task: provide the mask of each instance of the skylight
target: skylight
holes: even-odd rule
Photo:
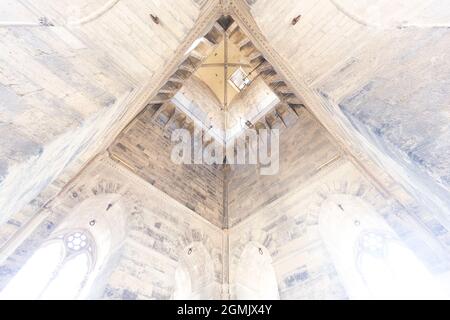
[[[248,76],[244,70],[240,67],[239,67],[231,76],[228,81],[238,92],[242,91],[246,86],[250,84],[250,80]]]

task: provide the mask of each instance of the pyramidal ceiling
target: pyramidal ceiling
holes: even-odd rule
[[[246,128],[264,129],[288,127],[295,123],[301,108],[306,108],[331,135],[336,142],[344,149],[350,158],[378,178],[381,184],[392,185],[391,177],[407,191],[423,198],[423,202],[437,202],[426,192],[416,193],[421,187],[412,183],[405,172],[361,136],[344,115],[337,104],[331,103],[327,97],[316,91],[303,81],[301,76],[296,75],[265,38],[254,21],[247,1],[236,1],[205,2],[203,20],[197,22],[195,33],[180,49],[173,61],[173,67],[147,101],[143,110],[133,121],[152,121],[169,135],[174,129],[183,128],[193,132],[195,127],[202,127],[202,144],[205,146],[215,142],[225,145],[242,134]],[[120,142],[120,136],[127,135],[127,130],[132,128],[130,123],[109,150],[112,157],[135,169],[136,163],[128,164],[127,151]],[[140,135],[139,131],[132,134]]]
[[[273,128],[289,126],[298,116],[298,110],[305,105],[292,90],[290,86],[267,59],[251,38],[253,32],[242,25],[243,21],[253,24],[248,5],[245,1],[211,1],[195,1],[199,14],[187,35],[177,49],[166,50],[167,61],[155,71],[150,79],[132,79],[124,72],[127,61],[121,61],[119,78],[126,82],[120,95],[107,101],[108,108],[101,110],[89,117],[75,130],[71,130],[39,155],[17,169],[17,173],[2,181],[3,190],[0,199],[0,206],[5,208],[1,217],[3,221],[17,214],[31,216],[45,204],[53,198],[95,157],[107,150],[113,158],[127,164],[131,161],[120,142],[121,137],[131,133],[137,136],[143,134],[134,126],[141,121],[152,122],[168,135],[177,127],[193,131],[196,126],[202,128],[202,144],[207,145],[214,141],[225,146],[229,140],[239,136],[246,128]],[[83,36],[92,25],[105,19],[110,11],[124,9],[120,1],[114,5],[100,8],[89,20],[81,20],[75,25],[73,33],[67,33],[65,24],[51,17],[38,25],[40,31],[57,32],[75,47],[73,34],[77,31]],[[152,20],[156,29],[167,20],[156,17]],[[119,67],[115,60],[108,69]],[[129,167],[134,169],[143,165],[139,164]],[[76,50],[83,50],[80,43]],[[50,169],[48,163],[54,164]],[[18,193],[18,189],[25,190]]]
[[[175,142],[170,142],[175,129],[184,129],[190,131],[194,148],[206,151],[211,144],[223,147],[238,154],[236,139],[243,139],[246,129],[254,129],[258,133],[263,129],[276,129],[283,130],[294,125],[304,113],[305,106],[282,77],[253,44],[248,35],[232,17],[221,15],[214,22],[209,30],[195,40],[183,53],[182,60],[141,111],[126,127],[108,149],[110,157],[123,165],[143,179],[215,225],[224,228],[228,225],[226,168],[228,163],[226,156],[211,165],[177,165],[170,157]],[[189,181],[187,188],[182,181]]]
[[[111,45],[107,48],[118,57],[110,64],[102,60],[111,74],[99,73],[74,80],[75,84],[85,83],[86,78],[98,80],[99,85],[85,89],[106,108],[87,110],[79,106],[92,106],[93,97],[80,96],[71,86],[68,99],[75,106],[79,126],[67,131],[67,123],[60,123],[62,135],[51,132],[51,137],[44,136],[50,143],[43,148],[35,147],[29,161],[23,161],[19,154],[16,167],[7,169],[8,173],[2,182],[0,201],[3,221],[29,204],[26,209],[29,216],[57,194],[93,158],[107,149],[115,159],[128,163],[122,151],[119,138],[131,133],[138,136],[141,132],[134,126],[143,121],[151,121],[168,135],[176,128],[192,129],[199,125],[203,130],[203,144],[213,141],[226,145],[229,140],[240,135],[247,128],[276,128],[290,126],[299,115],[299,109],[306,107],[330,133],[352,158],[385,185],[393,185],[391,177],[406,190],[426,203],[436,203],[436,211],[444,211],[447,201],[444,196],[432,194],[408,177],[408,173],[386,155],[361,137],[340,109],[325,94],[312,89],[303,79],[302,75],[296,75],[265,38],[252,17],[249,5],[256,1],[232,0],[201,0],[189,2],[189,11],[182,13],[185,25],[177,20],[173,28],[162,28],[168,19],[154,17],[152,28],[146,21],[138,34],[152,52],[159,46],[166,56],[144,57],[148,63],[144,65],[130,63],[131,56]],[[33,28],[49,39],[46,30],[50,30],[52,37],[64,39],[70,46],[65,55],[70,56],[71,50],[87,51],[85,44],[74,35],[91,39],[96,43],[107,38],[115,43],[110,26],[115,25],[114,32],[121,34],[121,26],[116,23],[134,2],[111,1],[98,12],[76,22],[76,30],[60,24],[56,19],[48,19],[38,10],[32,16],[40,21]],[[133,8],[142,20],[148,18],[148,12],[157,12],[158,7]],[[55,92],[55,102],[46,96],[36,100],[59,106],[61,92]],[[123,46],[140,53],[140,42],[131,37],[131,42]],[[99,94],[99,87],[115,89],[114,94]],[[45,75],[46,87],[59,79]],[[128,67],[139,76],[134,79],[125,71]],[[87,67],[87,63],[73,60],[73,65]],[[36,51],[38,57],[47,53],[44,47]],[[92,26],[93,21],[105,29],[101,32]],[[104,79],[121,79],[120,86]],[[85,54],[94,60],[98,59],[92,54]],[[161,65],[157,69],[155,61],[160,61]],[[111,10],[118,15],[108,16]],[[143,23],[139,18],[133,22]],[[156,36],[148,37],[154,31]],[[167,6],[167,11],[175,10]],[[59,140],[50,140],[57,136]]]
[[[421,199],[421,203],[434,203],[436,211],[446,212],[444,201],[416,182],[412,182],[407,172],[358,132],[335,103],[321,92],[311,88],[300,75],[295,74],[285,61],[268,42],[253,19],[248,2],[237,0],[232,1],[212,1],[203,3],[204,15],[197,23],[192,35],[180,49],[159,86],[149,96],[142,111],[133,121],[152,121],[169,135],[174,129],[183,128],[193,132],[196,125],[202,128],[202,144],[209,145],[212,141],[226,145],[234,138],[238,137],[248,128],[279,128],[288,127],[294,123],[298,117],[300,108],[307,108],[311,114],[330,134],[352,160],[372,175],[383,185],[397,193],[399,198],[403,197],[405,191]],[[128,164],[126,148],[120,143],[120,136],[124,137],[132,126],[132,121],[109,149],[112,157],[135,169],[136,164]],[[141,134],[138,130],[131,134],[137,135]],[[391,187],[395,184],[402,188]]]
[[[186,51],[184,60],[153,97],[135,121],[142,117],[155,123],[166,130],[169,135],[173,130],[183,128],[193,132],[195,125],[203,130],[203,143],[208,144],[214,141],[223,145],[238,137],[248,128],[269,129],[290,126],[298,116],[299,109],[304,106],[300,99],[295,95],[286,82],[253,44],[245,32],[231,16],[221,16],[204,36],[197,38]]]

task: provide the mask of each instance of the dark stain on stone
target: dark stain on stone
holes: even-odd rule
[[[11,219],[6,222],[10,225],[13,225],[17,227],[21,227],[22,224],[20,223],[21,222],[14,219]]]
[[[105,101],[104,103],[106,107],[110,107],[114,105],[116,103],[117,99],[114,97],[108,97]]]
[[[122,150],[125,151],[129,150],[123,145],[123,144],[119,142],[119,143],[116,144],[116,148],[117,147]]]

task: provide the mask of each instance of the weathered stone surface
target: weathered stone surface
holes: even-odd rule
[[[309,178],[306,182],[285,192],[276,200],[256,210],[246,219],[232,227],[230,231],[230,274],[231,298],[239,297],[237,278],[237,270],[243,248],[249,243],[268,249],[276,275],[281,299],[346,299],[350,288],[343,285],[342,276],[337,272],[335,262],[331,259],[332,249],[325,246],[320,223],[321,206],[328,199],[336,195],[344,195],[359,198],[374,208],[381,219],[385,220],[402,242],[404,246],[416,254],[419,259],[432,271],[437,279],[444,278],[450,267],[446,250],[441,249],[442,244],[429,234],[430,230],[424,229],[421,221],[409,213],[400,205],[393,200],[385,197],[348,161],[340,159]],[[349,265],[357,262],[348,260]],[[345,238],[345,234],[339,236]]]
[[[121,135],[110,149],[112,154],[128,164],[136,173],[149,183],[161,190],[214,224],[221,227],[223,223],[223,175],[222,166],[211,165],[177,164],[171,160],[172,149],[176,143],[171,141],[171,133],[166,129],[165,124],[168,119],[161,124],[158,119],[152,117],[152,110],[147,110],[141,114],[128,130]]]
[[[148,83],[156,73],[160,73],[163,66],[172,58],[164,53],[175,51],[193,26],[199,14],[199,6],[194,2],[183,2],[183,10],[177,10],[174,2],[169,6],[143,1],[124,2],[98,1],[86,0],[76,4],[71,1],[60,1],[56,3],[45,1],[32,1],[19,4],[6,3],[2,6],[0,36],[2,40],[0,44],[0,117],[1,127],[10,133],[1,135],[0,152],[3,170],[0,195],[1,221],[6,219],[36,197],[67,166],[74,163],[73,159],[82,157],[91,158],[99,150],[88,150],[89,144],[79,136],[98,143],[97,134],[105,136],[112,123],[119,121],[117,115],[125,111],[128,106],[122,105],[124,97]],[[163,28],[153,25],[148,16],[148,12],[155,12],[170,29]],[[23,146],[12,150],[10,145]],[[19,195],[16,189],[21,189],[25,192]],[[40,20],[48,22],[41,27]]]
[[[108,299],[168,299],[172,297],[174,286],[174,272],[182,261],[192,268],[197,268],[203,276],[193,280],[193,288],[198,296],[206,298],[220,297],[220,285],[222,281],[222,237],[221,230],[176,201],[110,159],[104,158],[94,162],[58,197],[50,208],[40,214],[46,217],[38,226],[4,263],[0,269],[0,287],[3,287],[35,251],[64,220],[77,205],[88,199],[107,194],[120,194],[122,200],[128,204],[126,236],[118,257],[107,257],[115,262],[104,271],[108,276],[105,283],[104,291],[96,287],[94,291]],[[188,247],[203,248],[203,260],[195,261],[184,261]],[[90,298],[99,298],[102,296],[93,296]],[[103,243],[97,243],[99,247]]]
[[[278,173],[274,175],[260,175],[259,167],[255,165],[234,165],[229,177],[228,190],[229,221],[230,225],[235,225],[259,209],[269,204],[306,181],[318,171],[322,165],[339,156],[340,152],[336,144],[331,141],[326,132],[311,116],[307,109],[302,109],[295,124],[289,128],[281,129],[280,138],[279,164],[280,168]]]
[[[271,62],[263,61],[258,70],[265,70],[264,81],[284,99],[258,126],[281,129],[280,172],[272,176],[260,176],[258,166],[234,166],[225,175],[222,166],[176,165],[170,161],[170,133],[174,128],[189,124],[172,109],[157,111],[154,104],[141,114],[109,149],[112,160],[102,155],[80,171],[93,156],[105,150],[126,117],[131,98],[156,80],[181,44],[187,49],[184,39],[196,25],[206,0],[182,1],[168,4],[151,1],[79,1],[6,1],[5,10],[0,10],[0,269],[0,290],[79,204],[103,194],[117,194],[126,201],[129,224],[119,254],[111,256],[90,298],[123,299],[168,299],[181,296],[174,276],[183,270],[188,276],[182,284],[191,289],[189,298],[240,298],[244,286],[237,273],[258,274],[257,259],[243,266],[245,248],[252,243],[257,255],[264,256],[282,299],[345,299],[354,297],[354,285],[340,265],[339,250],[329,246],[330,239],[338,243],[348,235],[344,232],[334,239],[322,230],[329,211],[343,218],[334,221],[338,225],[350,214],[371,220],[375,228],[406,251],[450,293],[450,241],[449,82],[450,6],[440,0],[379,0],[373,1],[329,0],[284,1],[260,0],[223,2],[232,11],[242,5],[246,9],[238,14],[241,22],[253,24],[245,15],[249,9],[262,33],[248,38],[240,31],[230,38],[245,56],[257,64],[262,51],[273,52]],[[235,121],[257,104],[262,97],[245,90],[231,112]],[[209,94],[204,118],[213,117],[217,127],[221,127],[219,105]],[[198,100],[205,96],[204,87],[186,84],[188,99]],[[153,98],[164,103],[175,89],[167,87]],[[347,267],[358,269],[359,258],[348,255]],[[358,249],[364,245],[357,239],[346,247]],[[209,21],[200,23],[199,30],[218,18],[212,13]],[[158,16],[160,25],[149,20],[149,12]],[[362,222],[356,219],[350,223],[354,229]],[[183,79],[173,79],[180,87]],[[248,30],[260,33],[254,25]],[[189,64],[183,70],[195,70]]]

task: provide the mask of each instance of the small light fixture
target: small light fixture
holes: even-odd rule
[[[296,25],[302,16],[300,15],[296,16],[295,18],[293,18],[291,23],[292,25]]]
[[[187,254],[190,255],[191,255],[192,251],[192,248],[189,248]]]
[[[262,248],[259,248],[259,254],[262,255],[263,255],[263,251]]]
[[[89,224],[90,226],[94,226],[96,223],[95,219],[94,219],[90,221]]]
[[[155,24],[159,24],[160,22],[160,20],[158,16],[151,14],[150,15],[150,16],[152,20]]]
[[[72,195],[73,198],[77,198],[78,196],[77,192],[73,192]]]

